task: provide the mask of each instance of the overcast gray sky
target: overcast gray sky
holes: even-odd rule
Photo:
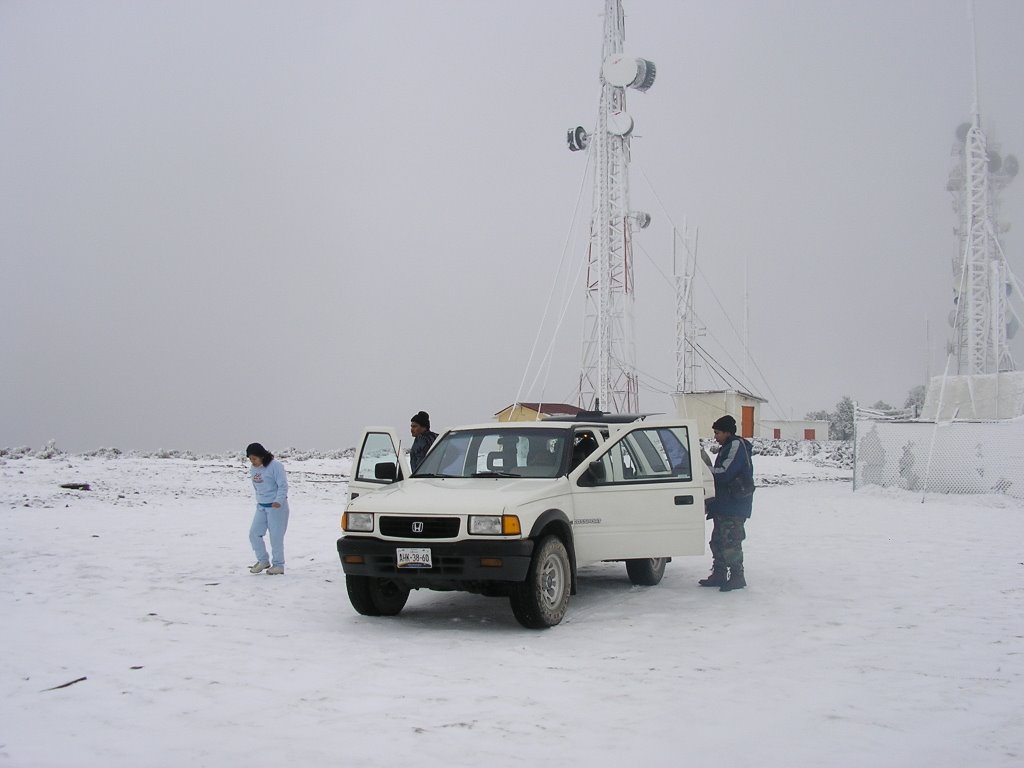
[[[239,450],[252,440],[311,449],[348,447],[367,423],[405,425],[416,410],[428,409],[436,427],[486,420],[516,398],[541,319],[568,235],[572,271],[584,256],[591,195],[585,193],[575,234],[568,234],[586,159],[564,147],[568,127],[593,125],[599,92],[603,0],[250,2],[217,0],[50,2],[0,0],[0,275],[4,319],[0,326],[0,445],[41,445],[51,437],[64,448]],[[745,269],[754,388],[772,403],[767,415],[789,417],[832,407],[842,395],[901,404],[908,390],[942,368],[948,335],[955,219],[945,187],[955,128],[970,117],[970,40],[964,0],[625,1],[627,52],[655,61],[658,79],[648,93],[627,92],[634,119],[632,203],[655,219],[635,240],[641,409],[668,411],[675,361],[670,221],[700,228],[697,311],[709,327],[705,345],[739,375],[742,370],[743,291]],[[1024,2],[977,0],[981,107],[990,140],[1024,158]],[[579,286],[555,342],[555,365],[522,400],[571,397],[578,371],[583,309]],[[1014,272],[1024,278],[1024,177],[1003,192],[1004,245]]]

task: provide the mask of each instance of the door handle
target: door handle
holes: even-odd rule
[[[674,501],[675,505],[693,505],[694,500],[692,495],[686,495],[684,496],[675,496]]]

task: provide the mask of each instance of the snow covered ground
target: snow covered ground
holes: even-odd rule
[[[711,558],[677,558],[657,588],[632,587],[619,563],[588,568],[562,625],[540,633],[520,628],[504,600],[458,593],[415,592],[399,618],[362,618],[349,607],[335,547],[349,459],[286,460],[292,488],[285,577],[252,576],[247,536],[253,497],[241,456],[202,459],[57,456],[0,458],[0,607],[5,624],[0,661],[0,766],[432,766],[511,765],[836,766],[1020,766],[1024,757],[1024,506],[1002,497],[930,498],[873,489],[851,493],[848,471],[783,457],[756,457],[759,488],[746,546],[748,589],[732,593],[696,587]],[[61,490],[61,483],[90,483],[90,491]]]

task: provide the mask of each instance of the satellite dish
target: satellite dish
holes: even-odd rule
[[[619,53],[610,55],[602,64],[602,74],[606,82],[617,87],[628,87],[637,76],[637,64],[635,58],[629,57],[624,54]]]
[[[1019,322],[1015,316],[1011,316],[1007,323],[1006,334],[1008,339],[1013,339],[1019,329]]]
[[[641,211],[634,211],[630,213],[630,218],[636,228],[641,229],[646,229],[651,222],[651,217],[649,213]]]
[[[616,87],[632,87],[638,90],[647,91],[653,84],[656,74],[656,67],[652,61],[631,57],[621,53],[616,53],[608,57],[602,65],[602,76],[607,83]]]
[[[567,133],[567,140],[569,151],[578,151],[586,149],[589,143],[589,135],[581,125],[573,129],[569,129]]]
[[[956,315],[956,310],[950,310],[948,320],[950,327],[955,327]]]
[[[608,116],[607,129],[610,134],[623,137],[627,137],[632,133],[634,126],[634,122],[631,116],[626,112],[622,111],[613,112]]]
[[[963,123],[959,125],[955,132],[956,137],[959,142],[964,142],[971,127],[971,123]]]
[[[637,77],[631,85],[634,89],[645,92],[653,85],[656,75],[656,68],[654,63],[645,59],[637,59],[638,67],[638,73]]]
[[[987,154],[988,160],[988,168],[991,173],[997,173],[1002,165],[1002,159],[999,153],[993,150],[989,150]]]
[[[1004,159],[1002,168],[1004,173],[1011,178],[1016,176],[1019,170],[1019,164],[1017,158],[1013,155],[1009,155]]]

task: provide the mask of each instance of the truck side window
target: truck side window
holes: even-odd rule
[[[602,484],[647,482],[658,481],[692,481],[692,468],[688,448],[688,434],[686,428],[675,428],[658,428],[635,430],[616,443],[601,459],[604,468]]]
[[[390,481],[378,479],[375,472],[376,464],[381,463],[394,463],[397,467],[398,459],[390,436],[385,433],[368,433],[366,437],[360,453],[360,458],[356,473],[356,479],[364,481],[385,483]]]

